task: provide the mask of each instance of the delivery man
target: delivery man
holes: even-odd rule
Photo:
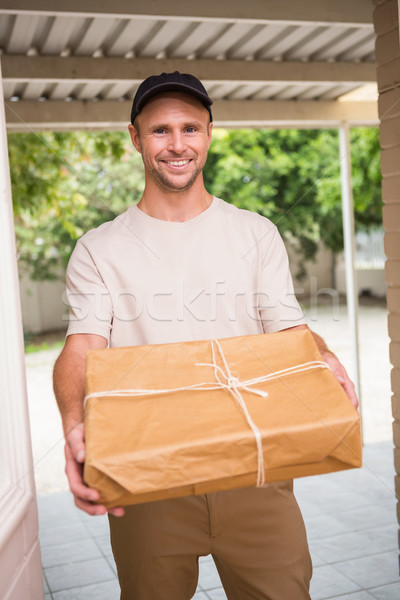
[[[211,195],[204,186],[202,173],[211,141],[212,124],[211,100],[201,82],[192,75],[173,72],[149,77],[140,85],[134,98],[129,131],[134,148],[143,156],[145,187],[141,201],[113,220],[87,233],[78,241],[67,270],[67,290],[70,306],[70,321],[66,342],[54,370],[54,389],[62,417],[65,436],[66,473],[77,506],[91,515],[105,514],[106,508],[95,503],[100,494],[83,483],[82,469],[85,458],[83,412],[85,355],[88,349],[208,339],[267,333],[296,327],[305,328],[303,315],[295,298],[285,249],[276,228],[267,218],[235,207]],[[198,556],[212,554],[229,600],[308,600],[312,568],[303,521],[292,491],[292,482],[286,480],[259,488],[247,488],[109,509],[111,541],[118,572],[122,600],[189,600],[195,594],[198,576]],[[314,334],[320,351],[356,407],[358,400],[345,370],[320,337]]]

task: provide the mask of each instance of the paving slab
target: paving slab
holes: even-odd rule
[[[81,587],[74,588],[57,592],[53,594],[53,600],[91,600],[89,599],[98,600],[116,600],[119,598],[120,592],[119,586],[117,580],[109,581]]]
[[[336,563],[335,568],[341,573],[350,578],[355,582],[363,589],[387,585],[399,582],[398,550],[395,551],[383,552],[366,557],[357,558],[344,562]]]
[[[396,550],[398,547],[398,535],[395,527],[390,525],[383,527],[378,527],[371,529],[347,533],[320,540],[313,540],[310,544],[313,552],[322,560],[327,564],[331,564],[342,561],[377,554],[385,551],[389,549]]]
[[[211,590],[207,592],[207,594],[210,600],[227,600],[227,596],[222,588],[218,588],[218,589]]]
[[[334,567],[329,565],[325,565],[314,569],[313,575],[310,588],[310,593],[312,600],[324,600],[338,594],[347,594],[351,592],[362,590],[362,587],[340,572]]]
[[[374,600],[374,597],[367,592],[365,591],[360,591],[362,592],[357,592],[349,594],[342,595],[329,598],[329,600]]]
[[[69,523],[55,524],[47,527],[43,527],[39,530],[40,542],[42,547],[47,546],[53,546],[57,544],[72,542],[79,544],[83,537],[88,537],[82,525],[79,521]]]
[[[115,580],[115,575],[104,558],[99,558],[67,564],[50,567],[44,569],[51,593],[54,592],[83,587],[91,584],[94,585],[110,580]]]
[[[392,584],[385,586],[371,589],[370,592],[376,600],[399,600],[400,596],[400,582]]]
[[[208,561],[201,561],[199,564],[199,586],[202,591],[207,591],[222,587],[218,572],[216,568],[212,559]]]
[[[101,558],[102,554],[97,544],[91,539],[80,539],[78,543],[75,540],[74,542],[60,543],[53,545],[41,545],[42,563],[44,568],[51,567],[83,561],[88,559]]]

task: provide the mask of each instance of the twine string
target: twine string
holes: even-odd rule
[[[260,430],[253,420],[249,412],[246,404],[240,391],[241,388],[252,393],[256,393],[264,398],[268,397],[268,393],[262,390],[253,389],[241,383],[239,379],[232,374],[220,344],[218,340],[211,340],[211,344],[213,363],[209,365],[214,367],[215,376],[220,386],[230,392],[240,409],[244,415],[249,426],[253,432],[256,441],[257,451],[257,478],[256,487],[262,487],[265,483],[265,473],[262,440],[262,435]],[[218,366],[216,360],[214,343],[217,347],[225,367],[225,371]],[[221,380],[220,373],[226,381],[226,384]],[[200,363],[199,366],[207,366],[207,363]]]

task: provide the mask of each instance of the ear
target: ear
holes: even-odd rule
[[[129,124],[128,127],[129,132],[132,142],[133,145],[138,152],[141,153],[141,147],[139,133],[137,129],[131,124]]]
[[[210,122],[208,128],[208,147],[209,149],[212,140],[212,136],[213,122]]]

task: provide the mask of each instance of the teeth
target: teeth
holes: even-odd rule
[[[188,163],[190,161],[188,160],[181,160],[179,161],[167,161],[168,163],[169,164],[173,166],[182,166]]]

